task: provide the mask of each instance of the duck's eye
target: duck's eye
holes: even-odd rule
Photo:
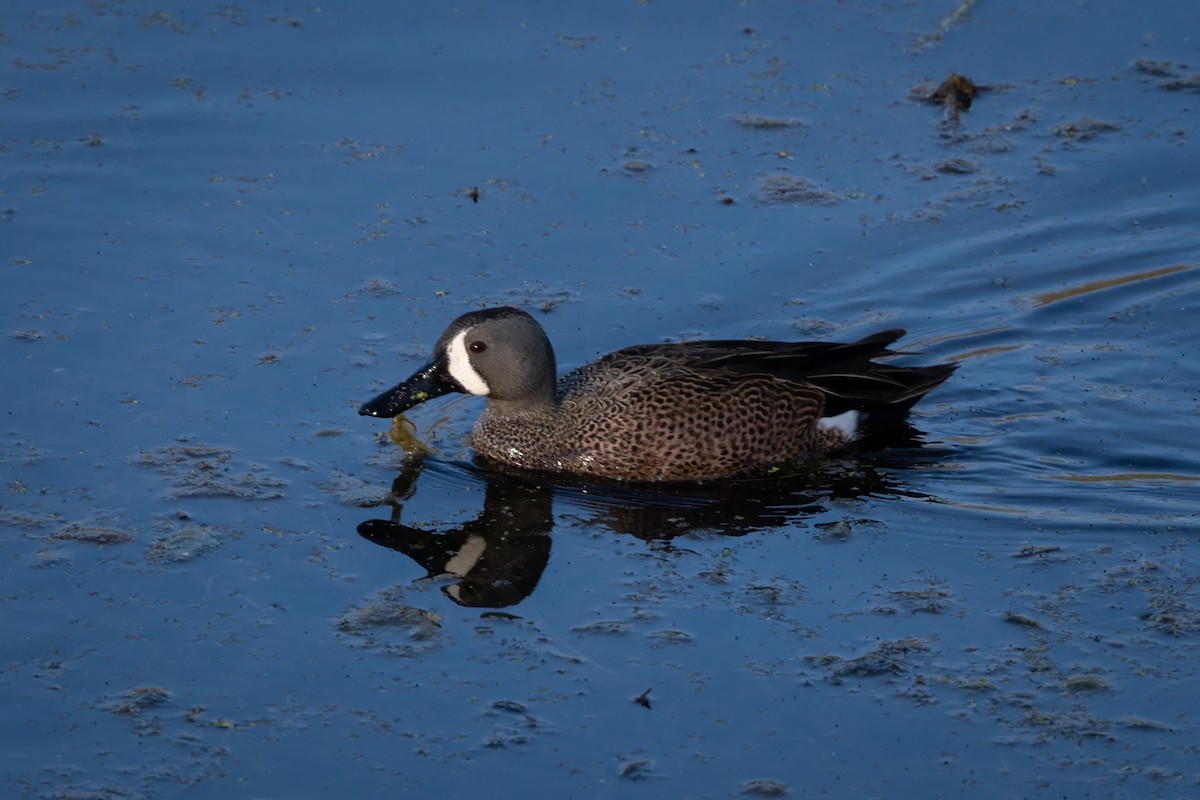
[[[470,351],[477,354],[484,352],[487,348],[487,344],[482,341],[473,341],[468,346]]]

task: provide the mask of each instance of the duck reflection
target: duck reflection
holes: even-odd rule
[[[466,607],[501,608],[516,605],[533,592],[550,558],[555,499],[570,508],[566,513],[586,523],[645,540],[666,540],[697,531],[733,537],[790,524],[824,511],[828,500],[869,496],[916,496],[897,487],[886,472],[863,460],[819,461],[791,475],[723,482],[719,485],[640,488],[627,484],[608,485],[537,474],[516,474],[496,470],[480,458],[481,465],[436,463],[464,471],[485,485],[483,508],[477,517],[454,529],[437,531],[400,522],[403,506],[413,495],[427,460],[421,456],[405,457],[388,501],[392,508],[390,519],[369,519],[358,526],[358,533],[373,543],[403,553],[427,571],[429,577],[450,577],[456,581],[441,590],[453,601]]]
[[[403,553],[425,569],[430,577],[449,575],[459,579],[441,590],[454,602],[467,607],[500,608],[517,604],[531,593],[536,586],[549,560],[553,519],[551,494],[543,489],[503,475],[487,475],[483,508],[478,517],[455,529],[441,532],[405,525],[399,520],[403,502],[411,497],[416,487],[416,479],[426,464],[423,457],[406,457],[392,487],[392,514],[389,520],[368,520],[358,525],[357,532],[371,542]]]

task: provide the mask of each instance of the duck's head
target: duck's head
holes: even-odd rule
[[[555,357],[549,340],[540,324],[526,312],[510,307],[499,307],[466,313],[454,320],[443,333],[435,346],[432,360],[406,380],[363,404],[358,411],[362,415],[387,418],[394,417],[423,402],[448,393],[463,392],[522,407],[555,402]]]

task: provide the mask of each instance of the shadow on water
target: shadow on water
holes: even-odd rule
[[[576,518],[614,533],[659,541],[699,532],[732,537],[788,525],[824,512],[826,501],[875,497],[925,497],[903,488],[894,476],[897,470],[942,458],[950,451],[922,449],[912,430],[891,443],[905,448],[841,459],[815,459],[781,474],[701,485],[637,485],[597,482],[540,473],[517,473],[492,469],[480,458],[482,466],[407,454],[384,504],[391,507],[390,519],[370,519],[359,524],[356,532],[372,543],[403,553],[427,571],[428,579],[447,576],[457,580],[441,589],[453,602],[466,607],[499,608],[516,605],[533,593],[550,559],[555,501],[572,508]],[[416,493],[421,475],[429,466],[435,471],[452,470],[484,486],[483,507],[476,517],[447,531],[402,523],[402,508]]]

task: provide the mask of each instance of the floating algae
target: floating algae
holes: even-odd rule
[[[422,456],[428,453],[426,446],[417,438],[415,425],[402,414],[393,418],[388,433],[390,440],[405,451],[407,455]]]

